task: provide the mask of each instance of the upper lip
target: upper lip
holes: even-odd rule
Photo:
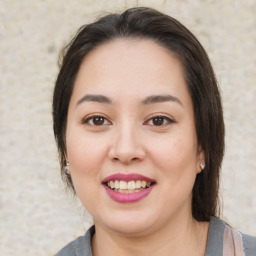
[[[132,180],[136,181],[137,180],[143,180],[152,183],[156,181],[148,177],[138,174],[133,173],[129,174],[126,174],[118,173],[116,174],[110,175],[103,179],[102,183],[105,183],[110,181],[119,180],[125,181],[127,182]]]

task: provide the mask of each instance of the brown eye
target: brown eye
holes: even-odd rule
[[[105,118],[103,117],[93,117],[92,120],[93,124],[97,126],[102,125],[104,124]]]
[[[151,118],[144,124],[146,124],[152,126],[164,126],[175,122],[171,119],[165,116],[156,116]]]
[[[158,126],[165,124],[164,123],[164,118],[162,117],[156,117],[152,119],[152,121],[153,125]]]
[[[90,116],[81,122],[84,124],[88,124],[92,126],[97,126],[110,125],[111,123],[103,116]]]

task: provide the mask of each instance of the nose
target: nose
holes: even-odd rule
[[[126,123],[126,125],[124,125],[118,129],[117,128],[114,132],[113,139],[111,143],[111,147],[109,151],[109,158],[113,161],[119,162],[123,164],[128,165],[132,163],[142,161],[145,157],[146,153],[144,149],[142,139],[139,135],[137,129],[134,127],[132,127]]]

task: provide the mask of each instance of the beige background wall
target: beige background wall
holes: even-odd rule
[[[159,0],[155,1],[77,0],[0,0],[0,166],[0,255],[38,256],[45,255],[52,255],[69,241],[84,233],[90,223],[80,204],[65,192],[59,174],[55,143],[53,139],[51,115],[51,100],[54,82],[56,77],[58,52],[80,25],[89,22],[106,11],[120,11],[127,7],[148,5],[165,12],[177,18],[191,29],[198,37],[207,50],[215,68],[222,92],[227,133],[226,140],[227,145],[222,178],[223,218],[242,231],[256,236],[256,0]]]

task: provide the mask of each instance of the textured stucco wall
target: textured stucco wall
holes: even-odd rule
[[[256,0],[174,0],[158,1],[140,0],[136,1],[98,0],[0,0],[0,166],[0,255],[38,256],[45,255],[52,255],[69,241],[84,232],[90,224],[89,216],[82,210],[81,205],[65,192],[59,174],[55,144],[53,139],[51,115],[51,99],[54,82],[56,77],[58,52],[80,25],[89,22],[106,11],[120,11],[125,8],[139,5],[151,6],[174,16],[190,28],[198,37],[208,52],[216,71],[223,97],[227,135],[226,140],[227,147],[223,168],[221,195],[223,199],[223,218],[242,231],[256,236],[256,87]]]

